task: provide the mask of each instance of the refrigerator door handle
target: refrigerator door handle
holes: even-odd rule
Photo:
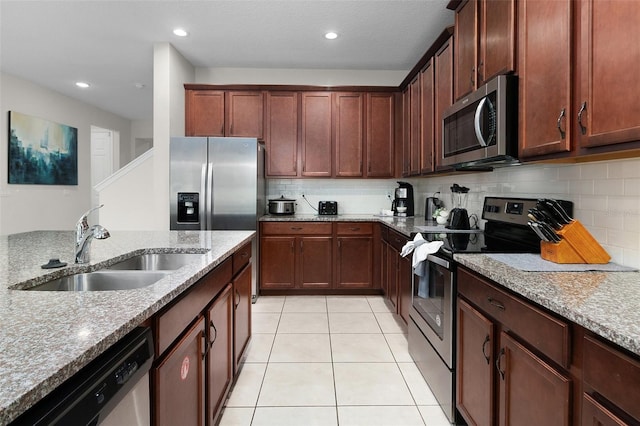
[[[207,214],[206,216],[207,208],[206,204],[207,202],[206,182],[207,174],[207,164],[203,163],[201,166],[200,192],[199,212],[200,218],[200,229],[205,231],[207,224]]]
[[[206,164],[207,174],[206,182],[205,195],[206,199],[205,226],[204,230],[209,230],[213,229],[213,166],[213,162],[209,162]]]

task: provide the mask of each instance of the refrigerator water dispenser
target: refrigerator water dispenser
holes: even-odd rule
[[[180,223],[198,223],[200,219],[199,218],[199,193],[187,193],[181,192],[177,194],[177,198],[178,216],[177,221]]]

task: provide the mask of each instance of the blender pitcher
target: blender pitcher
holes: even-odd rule
[[[458,230],[466,230],[470,229],[469,217],[466,208],[469,188],[455,184],[451,187],[452,207],[453,207],[450,213],[450,223],[446,228]]]

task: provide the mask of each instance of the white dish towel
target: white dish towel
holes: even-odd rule
[[[429,286],[429,273],[428,262],[425,261],[428,255],[437,252],[444,243],[441,241],[427,242],[419,232],[415,237],[413,241],[409,241],[402,249],[401,256],[405,257],[413,251],[412,265],[414,274],[419,276],[417,293],[420,298],[428,298]]]

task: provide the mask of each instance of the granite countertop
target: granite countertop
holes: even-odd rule
[[[640,272],[525,272],[482,254],[455,254],[454,259],[463,265],[526,298],[618,345],[640,356]],[[433,225],[433,221],[427,221],[422,217],[414,217],[402,218],[390,216],[360,215],[343,215],[331,216],[309,215],[277,216],[270,215],[262,217],[260,221],[370,221],[383,223],[408,237],[413,233],[422,231],[419,227]]]
[[[74,254],[74,231],[37,231],[0,237],[0,358],[0,425],[7,424],[160,309],[196,282],[254,236],[255,231],[123,231],[111,233],[111,238],[93,241],[91,249],[91,263],[82,266],[73,264]],[[136,290],[83,292],[27,291],[12,289],[26,287],[68,274],[98,269],[130,256],[145,252],[180,252],[203,253],[203,258],[170,274],[153,285]],[[60,269],[41,269],[52,257],[70,264]]]

